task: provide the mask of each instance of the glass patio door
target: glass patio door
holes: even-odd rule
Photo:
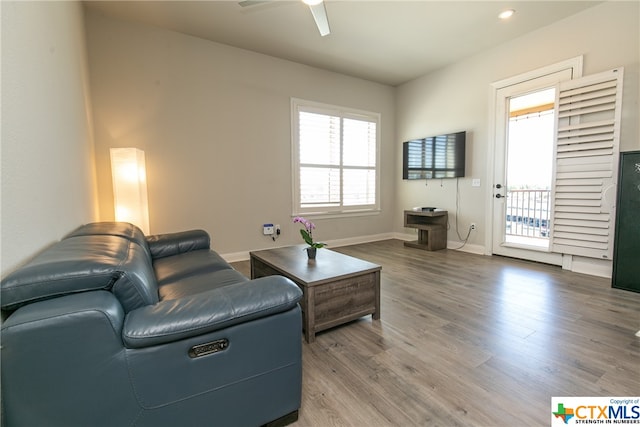
[[[532,249],[549,250],[549,232],[551,201],[552,170],[555,111],[554,105],[556,88],[550,88],[523,95],[509,98],[509,117],[507,128],[506,150],[507,152],[505,188],[505,219],[504,242]]]
[[[553,177],[553,156],[555,116],[555,88],[558,81],[571,79],[571,70],[563,70],[502,88],[497,91],[496,108],[496,146],[494,163],[492,246],[492,253],[506,256],[562,265],[562,255],[550,253],[549,232],[551,213],[551,188]]]

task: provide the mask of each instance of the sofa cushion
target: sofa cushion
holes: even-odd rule
[[[131,312],[126,316],[123,336],[124,344],[130,348],[138,348],[176,341],[210,332],[252,320],[267,317],[296,308],[303,294],[299,287],[292,281],[282,276],[268,276],[253,280],[249,283],[239,283],[176,299],[161,301],[157,304],[140,308]],[[298,340],[300,336],[298,330],[296,335]],[[182,352],[187,349],[182,345]],[[296,313],[299,320],[300,312]],[[256,352],[262,351],[259,347]],[[184,358],[185,353],[181,353]]]
[[[140,245],[151,260],[151,252],[148,246],[146,237],[140,228],[130,223],[122,222],[94,222],[79,227],[75,230],[68,234],[65,238],[92,235],[109,235],[121,237],[127,239]]]
[[[162,258],[202,249],[210,249],[210,236],[205,230],[189,230],[180,232],[148,236],[146,239],[153,259]]]
[[[188,277],[199,275],[232,268],[220,255],[213,251],[204,249],[153,260],[153,265],[158,285],[162,285],[179,281]]]
[[[157,285],[151,264],[142,247],[130,240],[110,235],[85,236],[68,237],[46,249],[26,265],[6,277],[1,284],[1,308],[7,310],[12,310],[26,303],[62,295],[101,289],[110,290],[116,295],[126,312],[145,305],[154,304],[158,301]]]
[[[179,280],[165,283],[159,286],[158,292],[160,301],[177,299],[192,295],[209,291],[214,289],[248,281],[246,277],[234,269],[225,269],[216,271],[202,273],[183,278]]]

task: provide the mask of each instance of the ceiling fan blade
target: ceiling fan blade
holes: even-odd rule
[[[325,36],[330,34],[330,29],[327,15],[325,6],[323,1],[318,4],[309,6],[321,36]]]

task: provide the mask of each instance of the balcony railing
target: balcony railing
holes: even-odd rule
[[[506,236],[512,236],[549,239],[550,220],[549,216],[550,208],[550,190],[512,190],[507,191],[506,210]]]

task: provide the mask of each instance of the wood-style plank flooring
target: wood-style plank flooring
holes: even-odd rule
[[[302,405],[297,426],[550,426],[552,396],[638,396],[640,392],[640,339],[634,335],[640,328],[640,294],[611,288],[609,280],[565,271],[558,267],[499,257],[491,257],[450,250],[430,252],[405,247],[398,239],[337,248],[333,250],[382,265],[381,296],[381,320],[373,321],[370,316],[318,334],[314,344],[303,343],[303,382]],[[248,262],[233,263],[235,268],[248,275]]]

